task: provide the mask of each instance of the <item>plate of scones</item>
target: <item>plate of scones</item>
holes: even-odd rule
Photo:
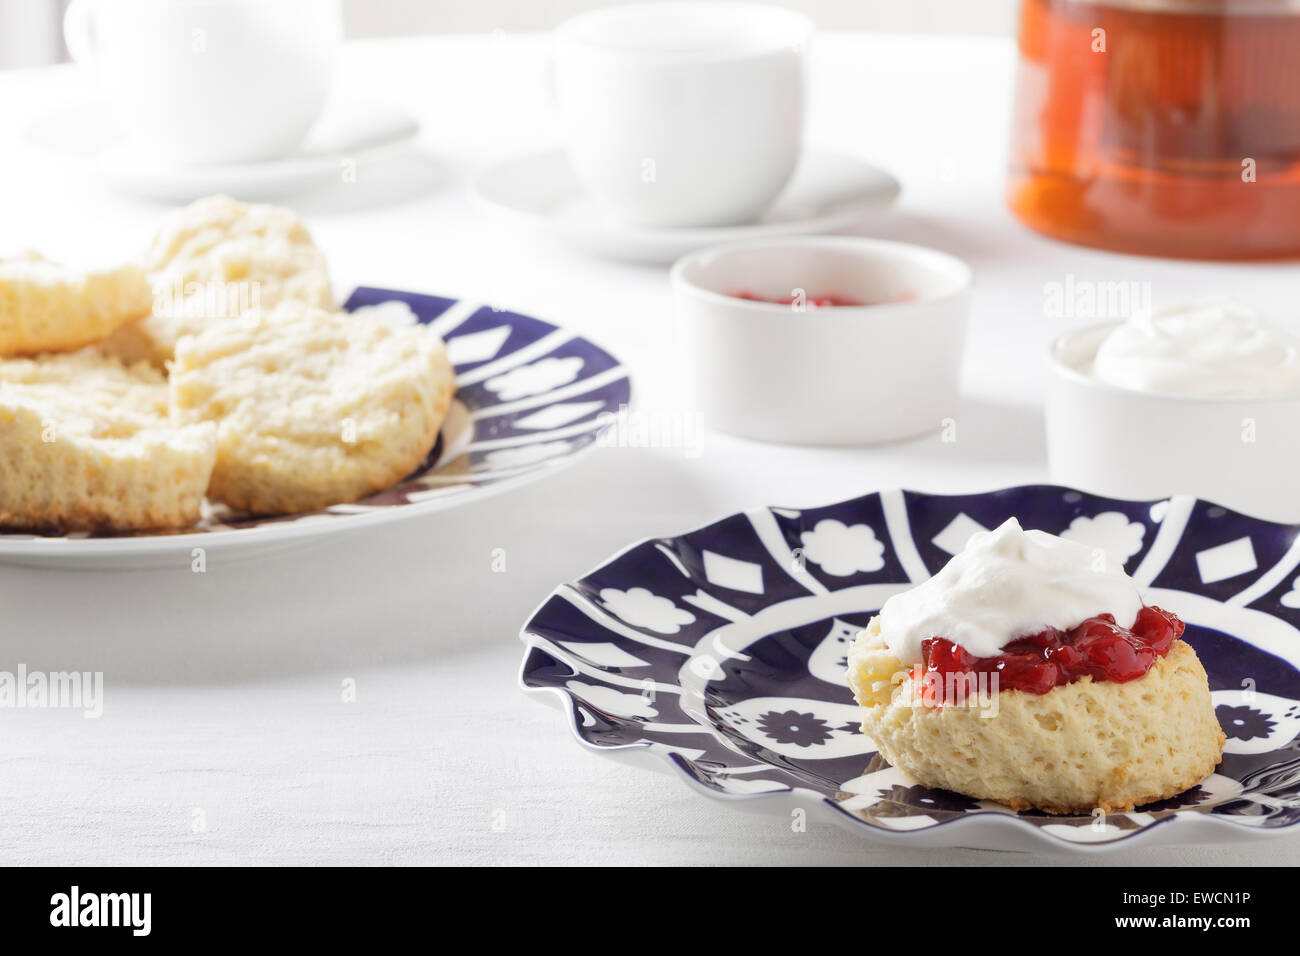
[[[1300,826],[1300,527],[1264,521],[1188,496],[1136,502],[1037,484],[966,496],[890,490],[818,508],[755,508],[681,535],[642,541],[549,596],[524,627],[523,687],[561,705],[576,739],[601,753],[671,771],[702,793],[752,811],[817,813],[869,837],[912,845],[1096,852],[1139,844],[1198,844],[1266,838]]]
[[[626,368],[600,347],[547,321],[466,300],[365,286],[336,301],[323,255],[301,220],[288,209],[212,196],[166,214],[145,254],[117,267],[91,271],[70,269],[31,251],[0,260],[0,560],[41,565],[165,563],[202,548],[233,553],[452,507],[548,474],[591,449],[630,397]]]

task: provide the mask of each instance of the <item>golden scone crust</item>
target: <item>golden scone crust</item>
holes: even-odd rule
[[[151,313],[136,323],[124,327],[107,342],[105,350],[128,362],[147,360],[160,367],[171,358],[180,336],[196,333],[216,321],[237,317],[248,308],[269,309],[283,301],[298,301],[329,309],[336,307],[324,257],[301,220],[288,209],[271,205],[242,203],[225,196],[211,196],[165,215],[143,263],[157,300]]]
[[[1034,808],[1057,814],[1124,811],[1183,792],[1209,776],[1220,761],[1225,737],[1217,721],[1204,670],[1192,647],[1180,639],[1142,678],[1124,683],[1081,679],[1041,695],[1007,689],[996,694],[996,712],[982,709],[973,697],[966,705],[923,706],[914,678],[886,648],[875,618],[849,649],[849,683],[864,711],[863,732],[872,738],[884,759],[927,785],[1000,802],[1019,810]]]
[[[219,451],[208,495],[242,512],[276,514],[311,511],[356,499],[392,485],[416,469],[433,445],[454,393],[454,375],[441,339],[422,325],[331,312],[295,302],[212,326],[178,342],[170,376],[172,415],[176,423],[216,422]]]
[[[128,531],[184,528],[196,522],[215,459],[215,428],[210,424],[174,428],[169,422],[168,389],[158,371],[144,364],[129,367],[90,348],[78,352],[0,361],[0,527],[38,531]]]
[[[142,268],[133,264],[107,270],[80,272],[62,267],[32,252],[0,261],[0,356],[28,355],[40,352],[77,349],[105,338],[119,328],[149,313],[153,296]]]

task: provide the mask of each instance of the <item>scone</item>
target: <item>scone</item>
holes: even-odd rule
[[[153,296],[141,267],[131,264],[108,270],[80,272],[60,266],[30,252],[13,258],[0,259],[0,356],[25,355],[40,352],[76,349],[105,338],[119,328],[149,313]]]
[[[1206,674],[1192,647],[1180,638],[1185,627],[1175,614],[1143,604],[1136,587],[1121,570],[1104,567],[1094,550],[1038,531],[1025,532],[1013,518],[997,530],[979,534],[932,579],[887,602],[850,647],[848,681],[864,712],[863,728],[884,758],[926,785],[1027,809],[1058,813],[1118,812],[1176,795],[1204,780],[1220,761],[1225,738],[1215,716]]]
[[[78,352],[0,361],[0,528],[40,531],[124,531],[184,528],[196,522],[215,460],[216,444],[215,426],[205,423],[176,428],[170,424],[167,386],[158,370],[144,364],[129,367],[90,348]]]
[[[263,515],[310,511],[354,500],[392,485],[416,469],[433,445],[452,398],[455,378],[442,341],[423,325],[378,317],[360,317],[287,302],[267,312],[248,313],[241,321],[219,323],[178,342],[170,376],[172,413],[175,423],[215,422],[219,452],[208,494],[237,510]]]
[[[155,293],[156,305],[150,315],[117,331],[104,348],[125,361],[147,360],[160,367],[170,359],[181,336],[198,332],[211,323],[237,317],[249,309],[269,309],[284,301],[297,301],[324,308],[336,307],[324,259],[302,221],[289,210],[271,205],[242,203],[225,196],[210,196],[171,212],[163,220],[143,263]]]

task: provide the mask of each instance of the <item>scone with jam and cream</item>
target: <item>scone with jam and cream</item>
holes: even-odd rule
[[[1135,582],[1106,560],[1103,552],[1038,531],[1025,531],[1013,517],[995,530],[973,535],[965,549],[929,580],[888,600],[849,649],[849,683],[864,712],[863,729],[886,759],[924,784],[1023,809],[1035,808],[1052,813],[1117,812],[1176,795],[1205,779],[1220,761],[1225,737],[1215,716],[1205,672],[1193,649],[1181,638],[1185,624],[1172,612],[1144,604]]]

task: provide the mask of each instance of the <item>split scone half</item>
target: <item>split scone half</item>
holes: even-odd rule
[[[169,418],[168,388],[160,372],[144,363],[129,367],[90,348],[78,352],[42,355],[36,358],[0,360],[0,527],[38,531],[133,531],[183,528],[196,523],[215,460],[216,429],[208,423],[173,428]]]
[[[73,350],[95,342],[151,312],[152,292],[141,267],[129,264],[113,269],[81,272],[58,265],[31,251],[12,258],[0,258],[0,356],[27,355],[41,352]]]
[[[208,495],[243,513],[277,514],[311,511],[356,499],[390,486],[415,470],[432,448],[454,392],[454,374],[441,339],[422,324],[378,315],[359,317],[290,301],[267,311],[249,312],[240,321],[218,323],[178,342],[169,380],[174,423],[215,422],[219,451]]]
[[[1171,613],[1143,605],[1136,587],[1121,570],[1099,568],[1096,550],[1036,531],[1024,531],[1013,519],[996,530],[979,534],[932,579],[888,601],[849,648],[847,680],[864,714],[862,728],[888,762],[924,784],[1007,805],[1059,814],[1125,811],[1179,794],[1206,779],[1220,761],[1225,737],[1216,718],[1205,671],[1192,647],[1181,639],[1183,624]]]
[[[143,263],[156,297],[153,311],[138,322],[123,327],[104,345],[107,351],[129,362],[145,359],[160,367],[171,358],[180,337],[202,331],[209,324],[237,317],[251,309],[269,309],[284,301],[297,301],[328,309],[336,307],[324,258],[301,219],[288,209],[271,205],[242,203],[227,196],[210,196],[165,215]]]

